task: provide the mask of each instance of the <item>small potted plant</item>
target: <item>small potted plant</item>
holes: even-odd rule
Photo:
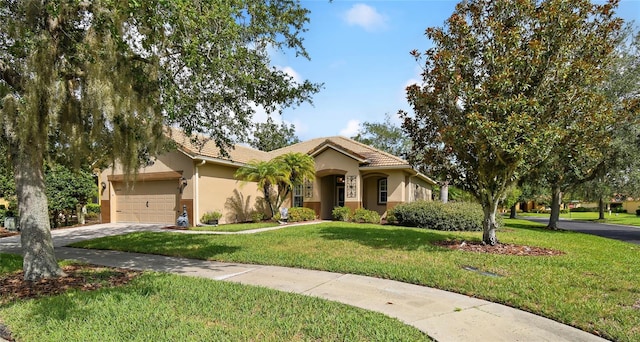
[[[213,225],[217,226],[219,222],[219,220],[222,216],[222,213],[218,211],[209,211],[204,214],[203,215],[201,219],[202,222],[209,225]]]

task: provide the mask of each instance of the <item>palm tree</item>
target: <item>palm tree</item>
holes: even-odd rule
[[[280,163],[272,161],[252,161],[241,167],[235,172],[234,177],[245,182],[256,182],[265,199],[269,206],[272,218],[279,209],[280,188],[278,184],[288,184],[290,177],[290,171]],[[274,195],[274,186],[278,186],[277,192]]]
[[[305,180],[311,181],[315,179],[315,160],[309,155],[302,153],[293,153],[293,152],[278,156],[273,160],[282,165],[289,173],[288,182],[282,182],[277,185],[281,188],[282,200],[283,202],[292,191],[295,186],[303,184]]]
[[[280,207],[292,191],[295,186],[303,184],[305,180],[315,180],[315,160],[310,156],[303,153],[288,153],[277,157],[269,161],[251,161],[237,170],[234,177],[245,182],[256,182],[269,206],[272,217],[279,212]]]

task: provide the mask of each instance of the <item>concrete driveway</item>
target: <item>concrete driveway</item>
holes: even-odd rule
[[[640,227],[618,225],[598,223],[596,222],[561,219],[557,225],[562,229],[589,234],[590,234],[612,239],[623,241],[640,245]],[[545,217],[518,217],[520,218],[545,224],[548,224],[549,219]]]

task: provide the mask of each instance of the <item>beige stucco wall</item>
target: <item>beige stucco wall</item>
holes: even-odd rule
[[[209,163],[202,165],[197,164],[198,181],[198,199],[195,211],[195,215],[198,221],[206,211],[217,211],[222,212],[223,216],[219,223],[227,223],[240,222],[251,220],[251,212],[255,210],[262,211],[266,214],[266,205],[256,207],[257,200],[259,203],[263,197],[256,184],[252,182],[242,182],[235,179],[233,176],[238,167],[220,165]]]
[[[391,171],[387,173],[390,175],[387,177],[388,195],[387,202],[405,202],[406,196],[405,180],[405,176],[404,172],[400,171]]]
[[[364,182],[363,187],[364,189],[363,206],[365,209],[372,210],[376,211],[382,215],[386,212],[386,203],[378,204],[378,181],[383,178],[387,178],[388,174],[376,173],[374,174],[370,174],[364,177]]]
[[[116,210],[117,206],[117,198],[114,183],[120,187],[127,187],[128,191],[135,192],[136,183],[163,179],[163,173],[168,173],[179,174],[187,180],[187,184],[178,195],[177,204],[178,211],[181,211],[181,203],[193,201],[194,195],[194,185],[192,181],[194,170],[193,160],[179,151],[172,151],[161,155],[154,159],[152,165],[147,166],[139,170],[137,176],[132,180],[128,182],[123,182],[123,171],[119,164],[100,173],[99,178],[100,183],[104,182],[106,186],[103,190],[100,185],[100,197],[101,204],[108,206],[108,213],[103,205],[102,209],[101,207],[103,220],[109,222],[118,222]],[[179,177],[175,176],[170,176],[175,179],[176,187],[176,192],[180,184]]]
[[[333,149],[329,148],[324,151],[315,157],[315,161],[316,171],[319,176],[314,185],[314,197],[308,200],[313,201],[320,201],[320,192],[315,189],[320,186],[319,178],[329,175],[344,175],[345,177],[353,175],[356,176],[356,183],[359,187],[360,180],[359,162],[350,157]],[[356,197],[351,198],[345,197],[345,202],[361,202],[361,189],[356,189]]]
[[[178,151],[173,151],[159,156],[155,159],[153,165],[145,167],[139,170],[138,175],[141,176],[148,174],[163,172],[179,171],[186,180],[187,178],[187,185],[183,191],[183,198],[188,199],[193,199],[193,182],[189,182],[194,173],[194,167],[193,162],[189,157]],[[101,173],[99,181],[106,183],[107,187],[105,191],[101,191],[100,198],[102,200],[108,200],[113,195],[110,191],[112,190],[108,180],[108,176],[118,176],[123,174],[122,168],[119,165],[114,168],[108,168]],[[131,185],[135,188],[135,180]]]
[[[406,202],[411,202],[420,200],[427,201],[432,201],[432,185],[421,179],[417,177],[411,176],[407,176],[406,181]]]

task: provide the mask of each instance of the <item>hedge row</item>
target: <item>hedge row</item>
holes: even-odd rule
[[[363,223],[380,223],[381,219],[380,215],[375,211],[369,210],[362,208],[357,208],[354,213],[349,207],[335,207],[332,211],[332,216],[335,220],[349,222],[349,221]]]
[[[458,202],[445,203],[434,201],[417,201],[419,202],[406,203],[398,205],[391,210],[388,215],[388,222],[404,226],[424,228],[447,231],[480,231],[484,228],[482,224],[484,217],[482,208],[478,203]],[[499,227],[502,225],[502,217],[497,215],[496,220]]]
[[[316,219],[316,215],[314,210],[309,208],[303,207],[292,207],[288,209],[288,222],[293,222],[310,221]]]

